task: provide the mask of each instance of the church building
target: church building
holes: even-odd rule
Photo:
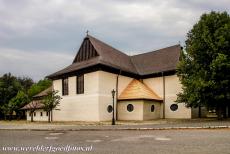
[[[113,111],[114,110],[116,120],[147,120],[163,118],[192,118],[192,112],[191,108],[187,108],[183,103],[176,104],[177,95],[182,89],[178,78],[176,75],[176,67],[179,60],[181,49],[181,45],[176,45],[153,51],[141,54],[130,56],[91,36],[87,35],[84,39],[73,61],[70,65],[59,71],[48,76],[53,82],[53,90],[57,90],[59,95],[62,97],[58,110],[53,110],[53,121],[108,121],[112,119]],[[112,91],[115,90],[114,103],[114,108],[113,106],[113,102]]]

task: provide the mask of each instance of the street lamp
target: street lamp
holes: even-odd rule
[[[112,121],[112,125],[115,125],[114,110],[114,102],[115,90],[114,89],[110,92],[112,93],[113,103],[113,109],[112,112],[113,110]]]

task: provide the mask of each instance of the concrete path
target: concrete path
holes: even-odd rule
[[[34,123],[23,121],[0,121],[0,130],[34,130],[49,131],[47,130],[53,131],[57,130],[72,131],[78,131],[82,130],[85,131],[96,130],[100,131],[113,130],[157,130],[178,129],[220,129],[218,128],[225,129],[230,129],[230,120],[219,121],[214,119],[198,119],[176,120],[164,119],[162,120],[153,121],[133,122],[129,122],[119,121],[118,120],[117,125],[112,126],[109,122],[91,123],[75,122],[55,122],[51,123],[41,122],[32,122]]]

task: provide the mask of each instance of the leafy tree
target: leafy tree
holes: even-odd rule
[[[187,38],[185,48],[181,55],[177,70],[177,74],[182,84],[183,91],[178,94],[177,102],[184,102],[190,107],[195,107],[204,106],[209,107],[216,108],[217,113],[219,119],[224,116],[226,112],[225,110],[228,105],[230,110],[230,91],[229,87],[230,83],[230,18],[227,12],[213,12],[202,15],[198,23],[196,23],[187,35]]]
[[[48,79],[43,79],[45,80],[40,80],[39,82],[32,85],[28,91],[28,94],[31,99],[34,95],[35,95],[51,86],[52,85],[52,81]]]
[[[12,114],[15,110],[17,117],[18,115],[18,119],[22,114],[22,111],[20,110],[23,106],[29,102],[29,100],[28,95],[23,92],[24,91],[19,91],[16,96],[9,101],[8,106],[8,110],[10,115],[12,115]]]
[[[55,95],[59,92],[57,91],[52,91],[48,93],[47,96],[45,96],[43,100],[44,108],[45,111],[48,112],[48,122],[51,122],[52,120],[52,112],[54,109],[59,110],[55,108],[60,104],[60,100],[62,99],[59,95]]]
[[[27,77],[18,77],[17,79],[18,81],[21,85],[24,91],[27,93],[27,92],[34,83],[34,82],[31,78]]]
[[[11,99],[17,95],[18,91],[22,90],[22,86],[21,85],[18,81],[16,77],[11,75],[9,72],[8,74],[4,74],[1,78],[0,76],[0,114],[2,113],[5,117],[8,112],[7,104],[9,103],[10,99]]]

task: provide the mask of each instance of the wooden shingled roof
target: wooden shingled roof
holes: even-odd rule
[[[50,87],[46,89],[34,96],[33,97],[33,98],[46,96],[49,92],[52,92],[52,86],[50,86]]]
[[[42,104],[42,99],[43,97],[48,95],[48,93],[52,91],[52,86],[50,86],[50,87],[44,90],[37,94],[38,95],[33,96],[33,100],[29,103],[25,105],[25,106],[21,108],[22,110],[37,109],[42,109],[44,106],[43,102]]]
[[[151,100],[162,101],[162,98],[161,98],[152,90],[146,85],[143,83],[135,79],[133,79],[120,95],[118,98],[118,100],[141,100],[139,99]]]
[[[36,109],[40,109],[44,108],[44,105],[41,100],[34,100],[32,101],[20,109],[25,110]]]
[[[109,70],[113,69],[128,73],[136,77],[141,77],[159,73],[163,72],[176,71],[176,66],[179,60],[181,49],[180,45],[176,45],[155,51],[150,52],[137,55],[133,56],[129,56],[122,52],[99,40],[89,35],[87,35],[84,39],[82,44],[77,53],[74,59],[72,64],[61,70],[48,76],[48,78],[52,79],[56,79],[61,78],[64,76],[68,76],[68,74],[74,74],[78,71],[80,71],[100,65],[109,68]]]

